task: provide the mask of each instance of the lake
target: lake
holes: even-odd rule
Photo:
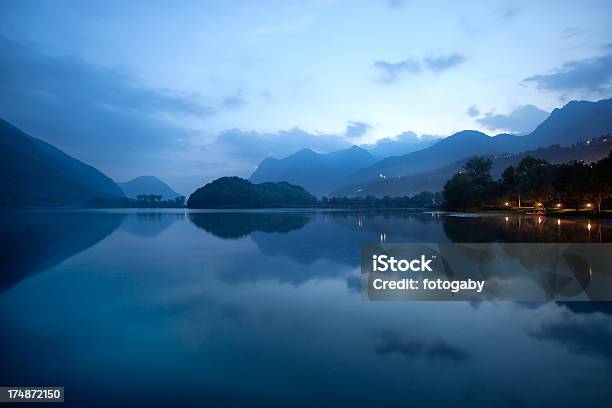
[[[429,213],[416,210],[356,211],[329,210],[209,211],[169,210],[5,210],[0,213],[0,329],[0,385],[64,386],[67,404],[77,406],[143,405],[148,406],[469,406],[611,406],[612,391],[612,302],[521,303],[517,302],[366,302],[360,294],[360,244],[373,242],[612,242],[611,220],[564,219],[496,214],[478,215]]]

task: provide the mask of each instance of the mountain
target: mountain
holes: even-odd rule
[[[570,146],[579,142],[612,132],[612,99],[605,99],[597,102],[579,101],[571,101],[561,108],[554,109],[546,120],[535,129],[532,133],[525,137],[524,143],[524,150],[553,145]]]
[[[376,160],[367,150],[356,146],[350,148],[326,154],[317,153],[309,149],[303,149],[283,159],[269,158],[262,161],[249,179],[253,184],[267,181],[284,181],[302,186],[307,190],[318,196],[326,194],[344,183],[347,176],[359,169],[373,164]]]
[[[190,195],[187,204],[188,208],[269,208],[291,206],[310,205],[316,203],[316,198],[303,188],[286,182],[267,182],[255,184],[238,177],[222,177],[198,189]]]
[[[516,139],[521,137],[509,135],[501,135],[492,137],[480,132],[472,130],[466,130],[454,134],[425,149],[404,155],[385,158],[371,166],[362,169],[356,172],[348,178],[348,183],[356,183],[379,178],[392,177],[418,173],[434,169],[471,155],[488,155],[496,153],[513,152]]]
[[[0,206],[66,206],[81,205],[96,197],[115,198],[124,196],[122,190],[108,177],[93,167],[83,163],[51,145],[29,135],[7,122],[0,119]]]
[[[365,183],[347,186],[334,191],[332,195],[338,197],[346,196],[351,197],[364,197],[370,195],[378,197],[389,196],[412,196],[423,191],[430,191],[434,192],[441,191],[445,183],[455,174],[460,171],[468,159],[466,158],[427,172],[404,176],[373,180]],[[587,143],[583,142],[571,147],[564,147],[557,145],[512,155],[506,154],[491,157],[492,161],[492,168],[491,173],[494,179],[500,178],[504,169],[511,165],[516,166],[524,157],[529,156],[546,160],[554,165],[568,162],[572,160],[581,160],[588,163],[599,160],[607,156],[612,149],[612,135],[598,139],[594,139]]]
[[[136,199],[138,195],[161,195],[163,200],[173,200],[180,195],[169,186],[158,178],[154,176],[140,176],[129,181],[118,184],[124,193],[126,197]]]
[[[612,99],[595,102],[579,101],[571,101],[562,108],[554,110],[544,122],[528,135],[522,136],[503,134],[491,137],[478,131],[468,130],[456,133],[425,149],[404,155],[386,158],[366,168],[359,170],[350,176],[347,185],[362,183],[379,178],[403,176],[425,172],[450,164],[461,159],[476,155],[491,155],[513,153],[556,145],[567,146],[608,133],[612,131]]]

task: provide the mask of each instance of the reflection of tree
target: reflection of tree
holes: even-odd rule
[[[446,217],[443,223],[444,231],[453,242],[475,243],[500,242],[502,251],[499,258],[518,261],[519,268],[505,268],[489,271],[496,276],[517,276],[527,271],[526,278],[535,281],[551,299],[558,295],[573,296],[585,292],[590,295],[587,289],[591,281],[591,270],[589,265],[579,254],[573,253],[572,245],[546,245],[546,243],[591,242],[597,237],[589,235],[589,226],[593,228],[592,223],[586,220],[558,220],[547,217]],[[538,245],[515,245],[511,243],[538,243]]]
[[[589,225],[595,229],[600,226],[599,222],[580,220],[563,221],[550,217],[509,216],[463,217],[448,216],[443,219],[443,230],[452,242],[476,243],[497,242],[539,242],[593,242],[595,238],[594,234],[589,235]]]
[[[236,212],[216,212],[214,213],[193,213],[189,214],[190,221],[199,228],[211,233],[219,238],[228,239],[237,239],[248,235],[256,231],[260,231],[270,233],[285,233],[302,228],[313,218],[309,215],[293,213],[292,214],[280,213],[258,213]]]
[[[171,213],[149,212],[140,212],[133,214],[128,214],[125,218],[120,228],[134,235],[144,238],[149,238],[157,236],[171,226],[176,221],[183,220],[185,217],[184,213]]]
[[[55,211],[12,211],[0,213],[0,245],[3,249],[0,253],[0,291],[8,288],[29,275],[48,269],[68,258],[94,245],[106,237],[121,224],[124,214],[88,212],[77,211],[73,212]]]

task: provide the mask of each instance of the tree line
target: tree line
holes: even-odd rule
[[[554,165],[544,160],[528,156],[521,160],[517,166],[509,166],[503,172],[500,180],[493,180],[491,174],[492,160],[486,157],[478,156],[469,159],[462,170],[444,184],[443,195],[445,200],[444,207],[449,210],[476,210],[485,208],[512,207],[534,207],[542,210],[572,208],[578,211],[582,209],[591,209],[599,213],[607,208],[609,199],[612,195],[612,151],[609,156],[598,161],[589,164],[582,161],[572,161],[564,164]]]
[[[394,208],[421,208],[438,207],[443,201],[442,193],[438,192],[434,193],[425,191],[411,197],[406,196],[400,197],[393,197],[387,196],[380,198],[370,195],[363,197],[331,197],[333,198],[324,197],[319,201],[319,205],[326,207],[371,207]]]

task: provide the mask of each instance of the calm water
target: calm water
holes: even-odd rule
[[[612,303],[525,304],[509,302],[365,302],[359,292],[359,246],[365,242],[505,242],[612,242],[612,225],[607,222],[493,215],[485,217],[451,216],[405,211],[365,212],[333,211],[201,212],[144,211],[0,211],[0,385],[64,385],[67,401],[76,406],[146,405],[207,406],[459,406],[611,406],[612,398]]]

